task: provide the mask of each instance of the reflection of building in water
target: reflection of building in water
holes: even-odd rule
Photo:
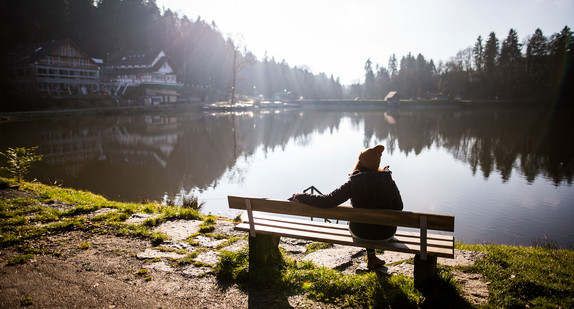
[[[112,159],[119,159],[125,163],[145,165],[156,163],[160,165],[164,168],[167,166],[169,157],[173,151],[178,141],[179,134],[178,127],[178,122],[176,117],[153,116],[145,116],[143,124],[134,127],[127,125],[118,125],[113,128],[112,136],[110,141],[112,145],[117,143],[122,146],[118,146],[109,147],[108,152]]]
[[[71,129],[67,130],[58,130],[48,131],[42,134],[40,147],[43,157],[42,161],[51,165],[63,168],[68,175],[76,175],[87,162],[103,158],[102,137],[103,132],[86,129],[78,129],[74,130]]]

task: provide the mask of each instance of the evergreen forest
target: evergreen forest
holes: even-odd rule
[[[448,98],[495,100],[516,100],[540,102],[550,105],[557,103],[572,106],[574,86],[573,74],[574,40],[572,30],[566,25],[561,31],[548,37],[539,29],[521,41],[516,30],[510,29],[506,37],[501,41],[493,31],[484,39],[480,34],[474,45],[458,52],[446,62],[439,61],[438,65],[432,60],[428,61],[421,53],[415,57],[410,53],[399,60],[394,54],[389,58],[387,67],[377,65],[373,69],[373,64],[369,58],[365,64],[365,79],[363,84],[356,84],[351,86],[355,94],[364,94],[365,98],[372,99],[384,98],[385,94],[392,90],[398,90],[402,98],[423,98],[428,99],[437,95]]]
[[[500,40],[493,31],[486,37],[478,36],[474,45],[460,51],[449,60],[436,63],[419,53],[416,57],[410,53],[400,58],[393,54],[385,66],[366,61],[364,68],[364,82],[343,87],[337,77],[311,72],[305,67],[291,67],[286,60],[275,60],[272,55],[257,59],[245,46],[222,35],[215,21],[206,21],[199,17],[179,16],[168,8],[159,8],[154,0],[0,0],[2,53],[17,52],[29,44],[69,38],[91,57],[106,61],[114,52],[136,50],[164,50],[175,62],[181,73],[181,82],[192,92],[196,89],[208,89],[214,99],[226,99],[230,95],[232,80],[236,79],[234,93],[248,95],[262,95],[272,99],[276,94],[288,92],[297,97],[312,100],[361,98],[366,99],[383,99],[389,91],[399,91],[401,98],[428,99],[439,97],[454,99],[493,100],[526,100],[554,104],[558,102],[572,107],[574,95],[573,67],[574,39],[572,31],[567,25],[560,32],[547,36],[539,29],[521,40],[515,29],[510,29],[507,36]]]

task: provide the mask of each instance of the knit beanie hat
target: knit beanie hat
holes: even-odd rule
[[[361,152],[359,156],[359,162],[364,166],[372,170],[377,171],[378,171],[381,157],[382,153],[384,150],[384,146],[380,145],[378,145],[372,148],[369,148]]]

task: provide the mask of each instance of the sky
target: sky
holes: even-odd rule
[[[207,22],[214,22],[224,37],[231,38],[255,54],[259,60],[266,54],[279,62],[284,60],[292,67],[307,68],[315,74],[322,73],[339,78],[342,84],[364,82],[364,63],[370,58],[375,69],[376,65],[387,67],[389,58],[394,53],[398,60],[409,53],[416,57],[420,52],[427,61],[433,60],[436,66],[441,61],[447,61],[459,51],[474,45],[480,34],[485,42],[493,30],[501,43],[511,28],[517,31],[520,41],[526,40],[539,27],[547,38],[567,26],[572,29],[574,25],[574,0],[372,0],[156,0],[159,9],[170,9],[181,17],[185,15],[193,21],[198,17]]]

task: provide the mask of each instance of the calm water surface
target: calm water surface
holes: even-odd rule
[[[381,166],[389,165],[402,195],[406,210],[456,215],[455,238],[466,243],[487,242],[529,245],[546,237],[565,247],[574,247],[574,189],[571,182],[574,169],[574,147],[570,141],[574,127],[571,112],[552,112],[536,110],[457,110],[329,111],[303,110],[231,114],[211,114],[86,117],[72,119],[40,120],[0,124],[0,148],[38,145],[44,160],[35,166],[31,176],[43,181],[91,191],[121,201],[161,200],[168,196],[196,195],[204,203],[203,212],[229,216],[226,195],[238,195],[283,199],[312,185],[326,194],[345,182],[361,150],[379,144],[385,145]]]

